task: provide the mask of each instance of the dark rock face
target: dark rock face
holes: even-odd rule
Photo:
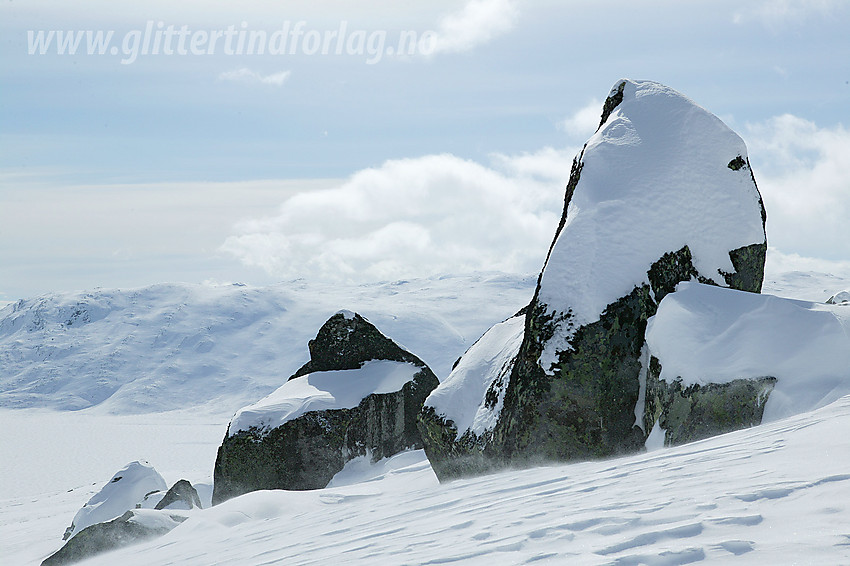
[[[386,360],[410,363],[422,366],[426,365],[418,357],[404,350],[383,334],[373,325],[358,314],[340,312],[331,317],[320,329],[315,339],[309,341],[308,345],[311,359],[288,379],[293,379],[313,372],[355,369],[360,368],[364,362],[372,360]]]
[[[767,400],[777,380],[770,376],[735,380],[724,384],[692,385],[684,388],[680,379],[670,383],[660,380],[661,366],[655,357],[650,358],[646,387],[646,410],[644,416],[644,428],[648,431],[657,423],[665,433],[665,445],[670,446],[694,441],[760,424]]]
[[[295,378],[313,372],[360,368],[364,362],[377,359],[410,363],[419,369],[400,390],[389,393],[374,393],[367,396],[354,408],[310,411],[271,430],[250,429],[226,436],[219,450],[214,470],[213,504],[252,491],[264,489],[306,490],[323,488],[352,458],[369,454],[376,461],[407,449],[417,449],[423,446],[416,420],[426,397],[440,383],[428,366],[417,357],[402,349],[361,316],[337,314],[324,324],[316,339],[310,342],[311,361],[295,373]],[[345,372],[340,372],[340,379],[346,379]]]
[[[133,511],[127,511],[123,516],[107,522],[95,524],[84,529],[71,538],[61,549],[43,561],[41,566],[55,566],[74,563],[98,554],[161,536],[167,533],[172,529],[165,527],[153,528],[131,520],[135,515]],[[183,516],[169,515],[175,525],[185,520]]]
[[[594,323],[578,324],[571,308],[555,311],[541,299],[541,285],[559,238],[568,226],[567,217],[575,193],[581,189],[587,144],[573,162],[561,220],[527,312],[524,338],[506,386],[504,405],[496,426],[481,438],[468,434],[457,440],[455,424],[426,407],[419,420],[431,464],[441,480],[485,472],[502,466],[529,465],[542,461],[599,458],[641,450],[647,436],[634,415],[641,391],[641,359],[647,320],[655,314],[659,302],[681,282],[692,280],[757,293],[762,289],[767,240],[727,251],[734,270],[702,273],[697,269],[689,245],[672,248],[646,266],[646,281],[606,306]],[[715,386],[681,392],[657,383],[650,396],[657,407],[653,414],[663,416],[670,443],[686,442],[719,431],[760,423],[764,402],[772,387],[767,379]],[[740,155],[728,163],[728,169],[751,177],[763,234],[766,215],[748,162]],[[604,105],[600,129],[623,101],[625,81],[614,87]],[[570,337],[564,347],[557,349],[553,364],[542,368],[542,354],[557,332]],[[689,403],[687,411],[683,409],[685,399]]]
[[[186,509],[191,509],[195,507],[202,508],[199,496],[196,490],[189,481],[182,479],[174,484],[166,493],[162,500],[155,506],[155,510],[160,510],[165,509],[175,504],[179,504]]]

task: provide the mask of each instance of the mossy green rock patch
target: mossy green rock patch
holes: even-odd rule
[[[732,431],[761,424],[765,406],[776,382],[775,378],[769,376],[737,379],[726,383],[695,384],[684,387],[681,378],[669,383],[660,379],[661,366],[656,358],[652,357],[648,368],[646,388],[646,409],[644,419],[645,428],[648,432],[656,422],[665,433],[665,445],[671,446],[699,440]]]

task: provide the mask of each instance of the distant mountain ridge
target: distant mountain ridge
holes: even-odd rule
[[[297,281],[270,286],[162,284],[134,289],[97,289],[92,291],[55,293],[15,302],[0,310],[0,407],[75,410],[97,407],[116,413],[157,412],[204,405],[225,415],[272,392],[309,359],[305,345],[326,318],[341,308],[358,309],[423,358],[439,376],[447,376],[453,363],[488,326],[510,315],[525,302],[534,284],[532,277],[489,273],[358,285],[335,285]]]

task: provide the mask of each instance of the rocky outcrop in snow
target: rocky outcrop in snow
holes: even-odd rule
[[[55,566],[74,563],[98,554],[161,536],[167,533],[184,521],[186,517],[162,511],[157,511],[140,509],[126,512],[119,517],[112,520],[91,525],[81,530],[58,551],[43,561],[41,566]]]
[[[166,492],[167,483],[147,461],[134,461],[112,476],[108,483],[79,510],[64,535],[65,545],[52,555],[43,561],[43,565],[52,566],[72,563],[103,552],[163,535],[185,520],[185,516],[174,514],[171,510],[188,510],[201,506],[197,492],[187,480],[180,480]]]
[[[553,460],[603,457],[641,449],[646,438],[642,420],[645,395],[644,336],[647,320],[655,314],[659,302],[681,282],[690,280],[757,293],[761,290],[766,249],[765,214],[743,141],[717,118],[672,89],[654,82],[623,80],[616,83],[604,105],[601,125],[575,159],[567,186],[563,214],[526,315],[522,336],[507,377],[501,376],[505,363],[493,363],[487,371],[487,394],[476,403],[479,408],[494,407],[492,400],[498,397],[500,409],[483,428],[463,430],[462,414],[443,398],[442,386],[428,399],[421,419],[428,455],[441,479],[490,467]],[[453,457],[473,463],[458,468],[446,462]],[[500,351],[514,351],[512,341]],[[465,356],[477,355],[473,346]]]
[[[266,398],[239,411],[234,417],[218,453],[214,471],[213,504],[247,492],[263,489],[307,490],[323,488],[349,460],[366,454],[376,461],[410,448],[422,448],[422,440],[416,425],[416,418],[426,397],[438,384],[437,378],[422,360],[398,346],[359,314],[341,311],[328,320],[309,344],[311,359],[282,386]]]
[[[820,407],[850,393],[850,316],[845,307],[742,292],[686,281],[661,302],[646,331],[647,354],[649,359],[646,387],[646,411],[643,418],[646,430],[656,426],[668,445],[691,441],[766,421],[773,421]]]
[[[202,508],[199,496],[196,490],[188,480],[183,479],[178,481],[168,490],[160,501],[154,507],[155,510],[171,509],[181,509],[190,510],[194,508]]]
[[[850,291],[845,290],[835,294],[829,298],[826,302],[827,304],[842,305],[850,305]]]
[[[63,539],[71,538],[88,526],[108,521],[121,516],[127,511],[133,509],[149,495],[167,489],[167,484],[160,474],[147,461],[133,461],[112,476],[109,482],[78,511],[71,524],[66,530]]]

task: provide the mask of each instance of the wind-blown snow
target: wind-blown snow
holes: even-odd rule
[[[697,271],[720,284],[726,284],[717,271],[734,272],[728,251],[765,241],[758,193],[747,166],[735,171],[727,166],[739,156],[746,162],[748,152],[741,138],[710,113],[672,89],[654,82],[626,80],[622,102],[587,143],[583,153],[580,179],[569,206],[566,224],[555,242],[541,278],[539,298],[549,313],[565,313],[571,308],[573,326],[560,328],[545,347],[540,362],[547,372],[559,351],[568,350],[573,328],[596,321],[607,305],[630,293],[634,287],[648,282],[647,269],[664,254],[689,245]]]
[[[669,382],[681,376],[684,385],[728,382],[735,379],[768,376],[776,377],[777,381],[765,407],[764,420],[769,421],[818,408],[850,393],[850,309],[843,306],[801,301],[744,292],[686,281],[661,301],[656,315],[648,321],[646,340],[652,355],[659,359],[662,366],[661,378]]]
[[[230,435],[253,428],[270,430],[311,411],[352,408],[357,406],[364,398],[373,393],[384,394],[398,391],[422,369],[410,363],[382,360],[371,360],[358,369],[316,372],[290,380],[264,399],[239,410],[234,417],[229,430]]]
[[[496,425],[503,405],[507,383],[523,338],[526,315],[519,315],[493,326],[466,352],[448,378],[432,391],[424,404],[434,408],[436,414],[454,422],[457,429],[457,439],[469,430],[479,436]],[[492,407],[488,407],[484,404],[485,394],[497,380],[501,381],[497,403]]]
[[[168,490],[168,486],[160,474],[147,462],[134,461],[130,463],[114,475],[107,484],[84,505],[73,518],[72,524],[73,528],[68,531],[69,539],[90,525],[108,521],[123,515],[127,511],[133,509],[151,492]]]

